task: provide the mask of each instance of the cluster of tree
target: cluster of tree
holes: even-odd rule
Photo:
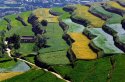
[[[13,46],[15,49],[19,49],[20,47],[20,42],[21,40],[19,35],[15,34],[12,34],[14,35],[8,38],[5,39],[8,41],[9,47],[13,47],[9,44],[13,44]]]
[[[19,16],[18,15],[15,19],[19,21],[25,26],[27,26],[26,22],[23,21],[25,20],[21,17]]]
[[[32,25],[33,28],[32,29],[35,35],[39,34],[43,34],[46,33],[46,27],[48,23],[46,20],[44,20],[40,23],[38,20],[38,19],[35,15],[31,14],[28,18],[28,22]]]
[[[32,25],[33,28],[32,29],[36,37],[35,48],[34,46],[34,51],[37,51],[43,47],[45,47],[47,43],[47,37],[45,35],[46,31],[46,27],[48,24],[47,20],[43,20],[40,22],[39,22],[37,17],[35,15],[31,14],[28,18],[28,22]]]
[[[47,41],[47,37],[44,35],[37,34],[36,36],[36,40],[35,44],[34,51],[38,51],[40,49],[44,47],[46,47]]]

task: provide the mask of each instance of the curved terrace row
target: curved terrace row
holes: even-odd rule
[[[106,38],[103,34],[103,33],[96,29],[92,28],[87,28],[84,30],[84,34],[86,35],[91,39],[93,40],[91,41],[90,46],[98,53],[98,57],[110,56],[116,54],[122,54],[125,52],[123,52],[119,49],[113,44],[111,43],[107,40],[109,38]]]

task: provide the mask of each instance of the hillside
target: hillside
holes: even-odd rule
[[[82,5],[78,4],[74,5],[68,5],[64,7],[44,8],[39,8],[35,10],[12,15],[8,15],[0,19],[0,81],[3,82],[34,82],[125,82],[125,73],[124,75],[125,68],[124,64],[125,64],[125,19],[125,7],[123,1],[111,1],[103,3],[94,3],[86,5]]]

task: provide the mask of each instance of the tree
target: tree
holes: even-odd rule
[[[36,45],[39,49],[46,46],[47,42],[47,40],[46,36],[38,34],[36,37],[37,38],[36,41]]]
[[[15,34],[11,37],[10,38],[10,39],[14,45],[15,50],[16,49],[20,48],[20,36]]]
[[[34,14],[30,14],[30,16],[28,18],[28,23],[33,24],[31,25],[35,24],[36,20],[38,20],[38,19]]]
[[[48,24],[47,20],[42,20],[41,22],[42,26],[47,26]]]

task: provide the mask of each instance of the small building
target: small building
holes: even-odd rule
[[[36,39],[35,36],[22,36],[20,37],[21,43],[34,43]]]

